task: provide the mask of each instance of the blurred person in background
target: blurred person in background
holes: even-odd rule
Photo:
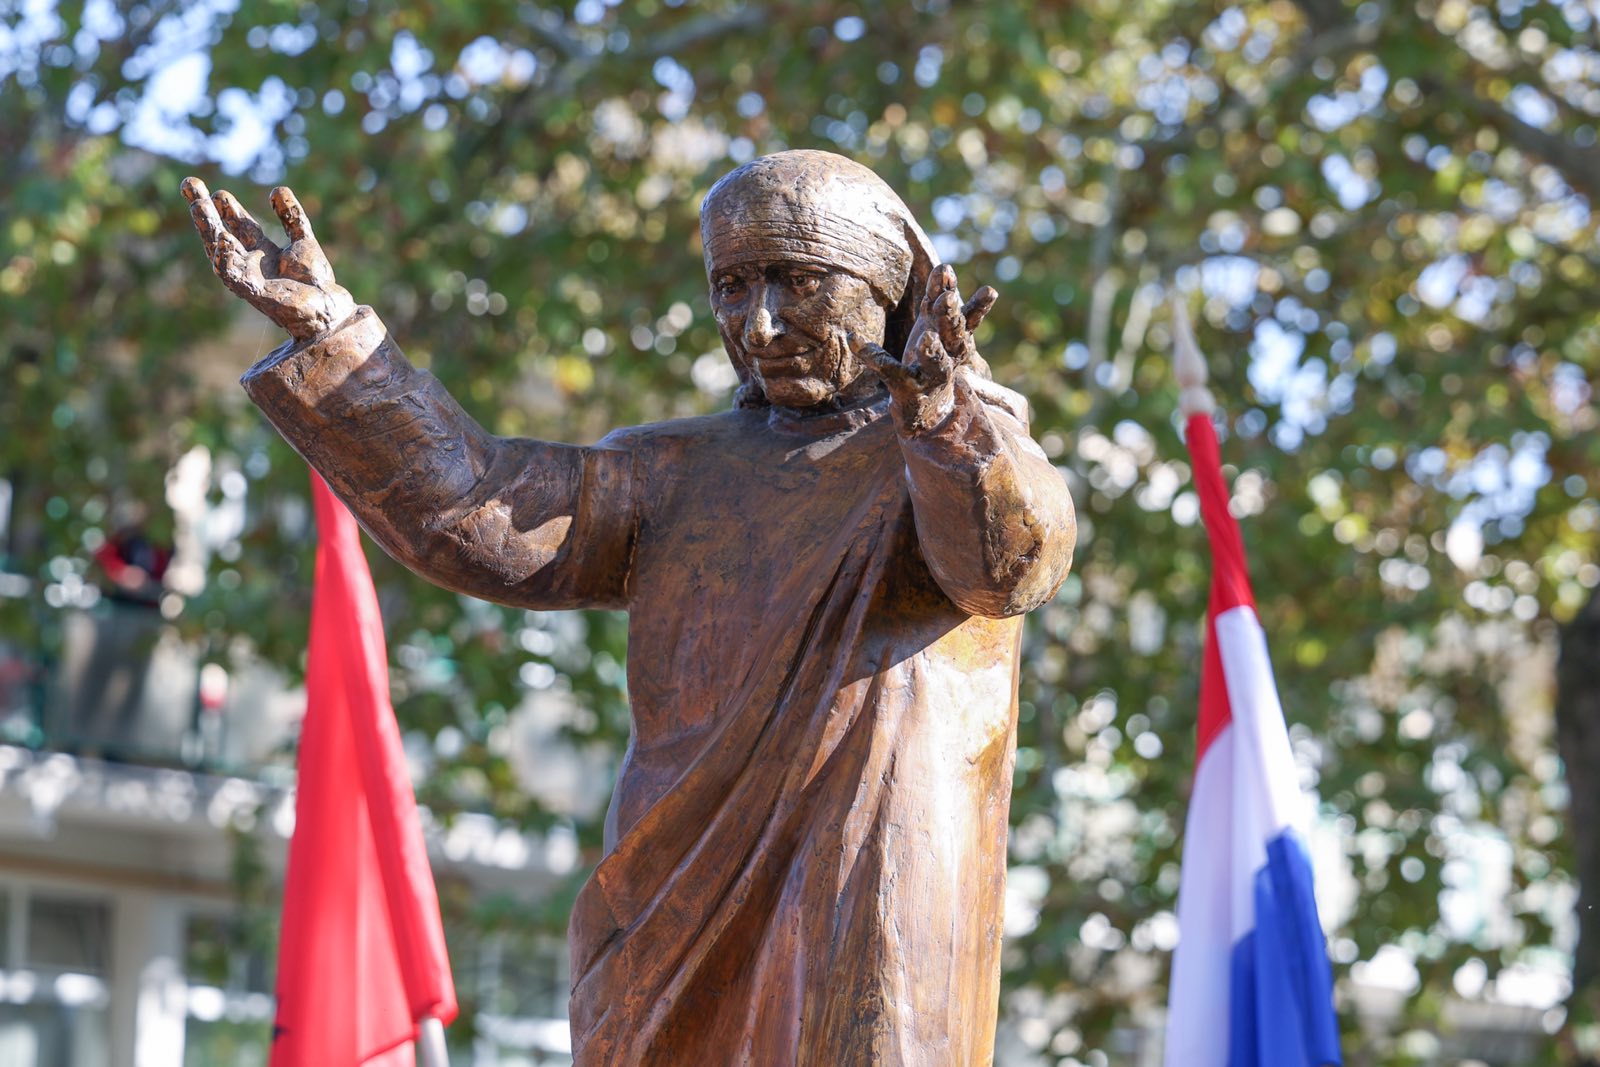
[[[74,743],[86,754],[121,760],[138,748],[137,727],[154,645],[162,625],[160,604],[172,552],[147,533],[148,508],[137,502],[125,502],[116,509],[112,525],[114,531],[92,554],[99,571],[101,597],[94,610],[93,634],[86,657],[68,648],[63,680],[72,698]],[[71,670],[74,659],[83,664],[80,671]]]

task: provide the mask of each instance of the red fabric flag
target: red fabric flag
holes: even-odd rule
[[[270,1067],[410,1067],[419,1018],[429,1014],[447,1025],[458,1013],[433,880],[389,693],[384,636],[376,597],[354,519],[315,473],[311,476],[319,536],[306,685],[307,709],[300,742],[295,831],[290,843],[277,975],[277,1007]]]

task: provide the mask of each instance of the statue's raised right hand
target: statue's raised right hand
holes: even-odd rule
[[[304,210],[290,189],[282,185],[271,191],[271,202],[291,242],[281,250],[230,192],[220,191],[212,196],[201,180],[189,176],[181,187],[214,269],[225,286],[300,341],[314,338],[340,324],[356,309],[351,295],[334,281],[332,269],[313,234]]]

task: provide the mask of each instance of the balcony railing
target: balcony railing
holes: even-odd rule
[[[178,766],[219,773],[253,773],[271,765],[291,762],[288,751],[304,695],[286,687],[280,675],[265,666],[229,671],[218,663],[204,661],[198,649],[182,641],[155,609],[103,599],[91,608],[64,608],[51,614],[59,637],[54,654],[0,640],[0,742],[160,766]]]

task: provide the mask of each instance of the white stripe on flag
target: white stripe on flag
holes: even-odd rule
[[[1244,604],[1216,616],[1216,644],[1222,657],[1222,675],[1227,681],[1227,699],[1242,746],[1238,774],[1251,780],[1260,811],[1250,838],[1260,851],[1251,855],[1250,872],[1266,866],[1266,843],[1286,829],[1294,829],[1305,841],[1311,815],[1296,775],[1288,730],[1283,723],[1283,705],[1278,703],[1278,686],[1272,678],[1272,662],[1267,655],[1267,638],[1253,608]]]
[[[1164,1059],[1167,1067],[1226,1067],[1229,1048],[1230,979],[1233,936],[1231,919],[1232,861],[1230,838],[1236,728],[1230,723],[1213,739],[1197,769],[1188,809],[1177,912],[1181,944],[1174,956]]]

